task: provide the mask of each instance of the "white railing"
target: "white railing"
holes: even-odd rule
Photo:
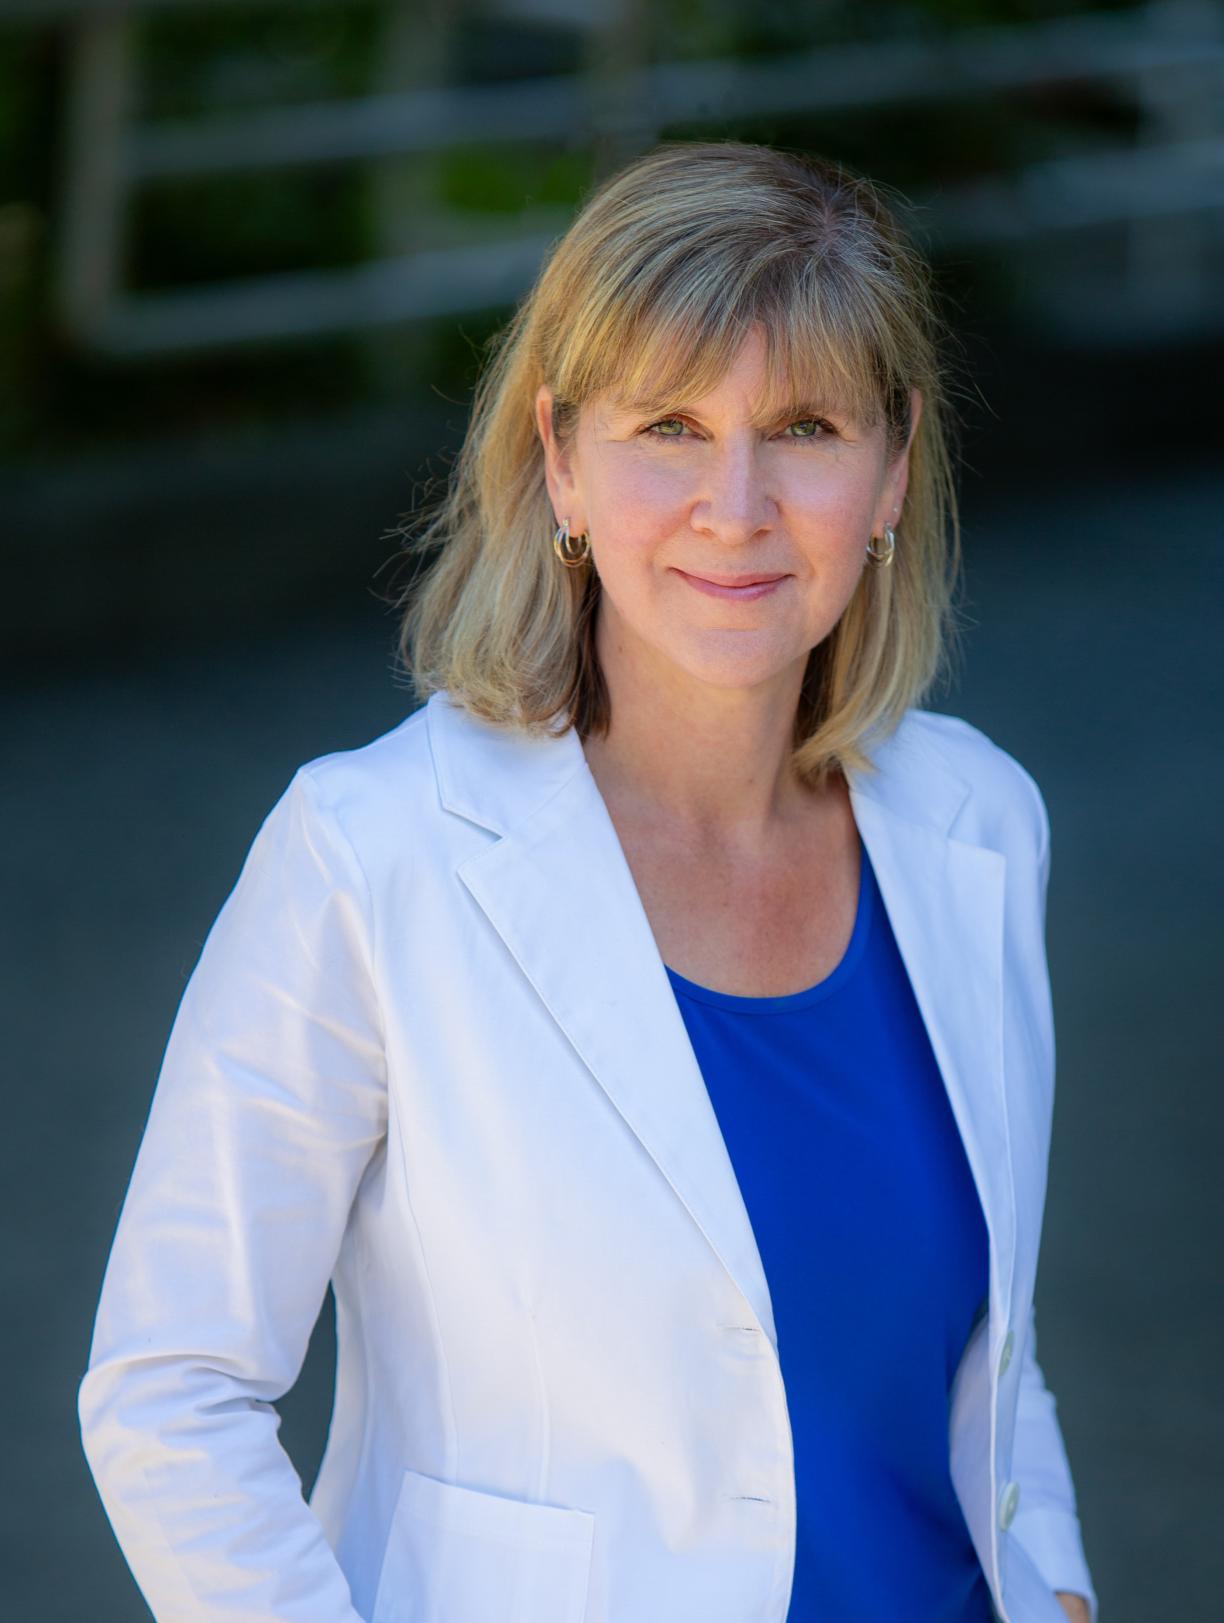
[[[341,270],[314,270],[166,291],[128,292],[121,276],[124,224],[138,188],[165,179],[348,162],[373,163],[472,143],[592,143],[611,160],[652,143],[680,124],[905,106],[1093,81],[1103,82],[1137,115],[1138,139],[1037,163],[966,187],[920,198],[914,221],[934,244],[1019,244],[1047,235],[1118,229],[1124,258],[1117,302],[1080,301],[1073,318],[1112,332],[1168,321],[1170,283],[1152,279],[1175,272],[1180,318],[1211,323],[1222,316],[1210,284],[1224,202],[1224,12],[1216,4],[1178,0],[1033,24],[964,31],[940,40],[839,44],[771,59],[637,65],[615,4],[572,8],[574,22],[594,20],[584,74],[506,83],[373,94],[354,100],[235,113],[198,122],[135,123],[130,112],[139,65],[132,39],[136,11],[216,0],[145,0],[126,6],[92,0],[0,0],[0,20],[53,21],[69,30],[71,67],[66,105],[54,299],[60,325],[80,343],[120,356],[135,356],[354,330],[509,303],[528,285],[546,248],[567,223],[564,210],[529,210],[510,235],[426,209],[423,222],[453,240]]]

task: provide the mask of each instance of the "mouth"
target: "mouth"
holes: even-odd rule
[[[752,601],[773,591],[784,581],[790,577],[785,573],[701,576],[677,569],[675,572],[696,589],[706,594],[733,601]]]

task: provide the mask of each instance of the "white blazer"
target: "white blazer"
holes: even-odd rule
[[[632,876],[576,734],[537,739],[493,729],[441,696],[368,745],[302,765],[263,823],[182,995],[112,1250],[79,1403],[85,1450],[121,1547],[157,1619],[286,1623],[784,1623],[797,1533],[792,1443],[769,1291],[738,1183]],[[1054,1588],[1093,1595],[1054,1401],[1034,1357],[1033,1293],[1047,1174],[1055,1051],[1043,934],[1049,832],[1041,794],[1018,763],[965,721],[914,709],[851,784],[853,809],[950,1096],[989,1228],[989,1298],[956,1373],[949,1414],[950,1473],[999,1615],[1009,1623],[1065,1623]],[[338,1369],[329,1443],[309,1505],[277,1435],[276,1401],[295,1380],[330,1277],[337,1305]]]

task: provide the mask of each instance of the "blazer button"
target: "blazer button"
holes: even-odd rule
[[[1012,1359],[1014,1347],[1014,1334],[1010,1329],[1006,1335],[1002,1345],[999,1362],[999,1378],[1001,1379],[1009,1367]]]
[[[1020,1485],[1013,1480],[1006,1485],[1000,1497],[999,1512],[999,1525],[1002,1530],[1006,1531],[1011,1525],[1016,1513],[1020,1497]]]

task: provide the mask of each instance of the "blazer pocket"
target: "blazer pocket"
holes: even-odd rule
[[[408,1469],[404,1475],[392,1520],[377,1590],[372,1623],[582,1623],[585,1614],[595,1517],[591,1512],[519,1500],[453,1484]]]

